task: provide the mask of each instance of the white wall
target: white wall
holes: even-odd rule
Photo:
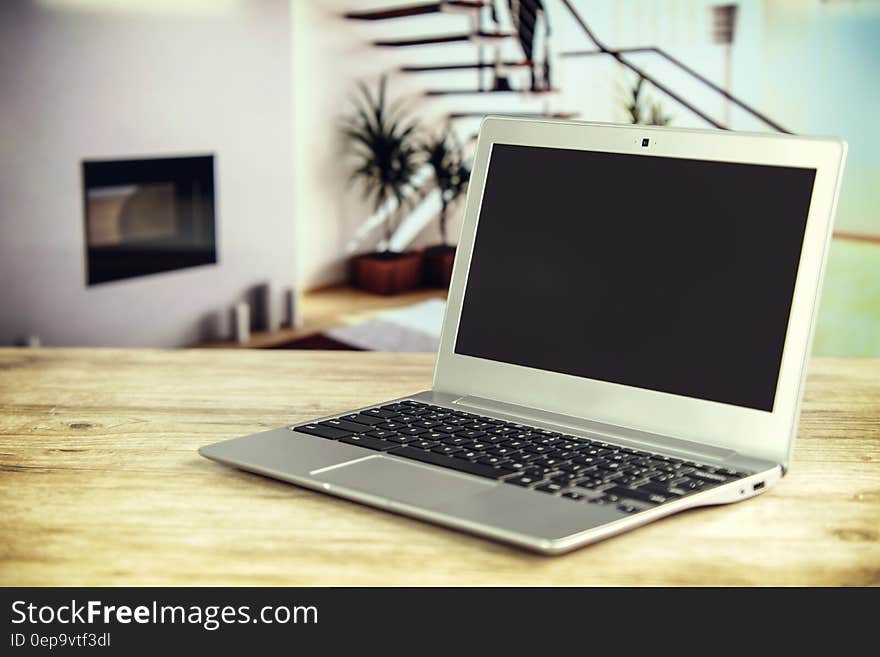
[[[108,0],[27,2],[16,0],[0,3],[0,342],[8,345],[23,335],[38,334],[47,345],[107,345],[174,346],[196,342],[209,333],[225,332],[225,310],[253,286],[265,281],[287,286],[295,281],[293,212],[291,26],[288,3],[282,0],[146,2],[113,3]],[[85,283],[83,217],[80,166],[81,159],[202,153],[216,154],[218,264],[86,287]],[[219,325],[211,319],[221,312]]]

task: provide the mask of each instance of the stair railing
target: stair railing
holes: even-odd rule
[[[702,75],[657,46],[614,49],[608,47],[595,33],[584,20],[569,0],[560,0],[597,50],[571,52],[562,54],[566,57],[600,55],[612,57],[624,66],[639,75],[659,90],[714,127],[726,130],[731,128],[708,115],[638,66],[625,58],[626,53],[650,52],[659,56],[698,81],[724,96],[728,100],[771,128],[782,133],[791,134],[791,132]]]

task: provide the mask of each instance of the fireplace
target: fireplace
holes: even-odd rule
[[[112,160],[88,160],[82,161],[87,285],[92,285],[162,272],[216,263],[214,180],[214,155]]]

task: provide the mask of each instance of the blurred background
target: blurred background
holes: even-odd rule
[[[4,0],[0,8],[0,345],[191,347],[435,351],[479,121],[485,113],[843,137],[850,149],[813,352],[828,356],[880,356],[880,87],[880,0],[466,0],[439,2],[380,0]]]

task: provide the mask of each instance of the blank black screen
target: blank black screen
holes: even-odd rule
[[[815,173],[808,169],[494,144],[492,150],[455,348],[459,354],[772,412],[772,408]]]

